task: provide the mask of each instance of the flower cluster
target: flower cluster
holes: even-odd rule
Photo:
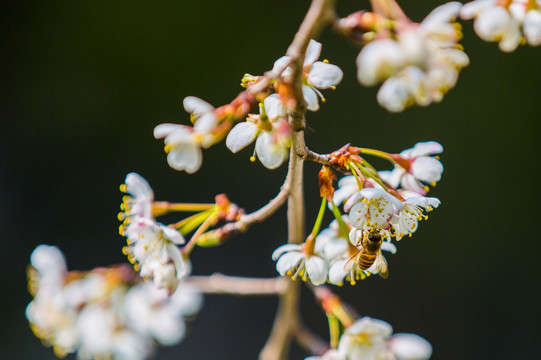
[[[377,172],[372,167],[363,167],[366,161],[354,155],[348,159],[354,174],[341,178],[331,201],[331,208],[344,203],[344,210],[348,215],[338,214],[338,207],[333,210],[336,218],[327,229],[320,232],[314,240],[310,236],[304,244],[286,244],[276,249],[272,256],[277,263],[276,267],[280,274],[310,280],[315,286],[327,282],[340,286],[346,281],[352,284],[373,274],[378,274],[384,278],[388,276],[387,263],[381,251],[385,251],[395,254],[397,250],[391,239],[399,240],[406,236],[410,237],[417,230],[419,221],[428,218],[426,214],[439,206],[440,202],[437,198],[425,196],[428,190],[427,182],[433,186],[441,179],[443,166],[439,160],[431,156],[442,152],[443,148],[439,143],[431,141],[416,144],[413,148],[405,150],[398,154],[390,154],[370,149],[357,149],[351,152],[375,155],[385,158],[394,164],[394,170]]]
[[[358,78],[362,84],[370,86],[383,82],[377,96],[378,103],[391,112],[399,112],[414,104],[425,106],[432,103],[441,101],[444,94],[456,84],[460,69],[469,64],[469,59],[458,44],[461,34],[454,21],[461,7],[460,2],[452,2],[441,6],[432,11],[421,23],[415,23],[403,16],[385,21],[378,19],[386,14],[376,14],[374,28],[374,39],[364,46],[357,58]]]
[[[311,356],[304,360],[425,360],[429,359],[432,353],[432,347],[429,342],[417,335],[413,334],[395,334],[391,336],[392,332],[392,326],[381,320],[365,317],[358,320],[348,327],[342,335],[336,349],[328,350],[323,356]]]
[[[530,45],[535,46],[541,45],[541,2],[537,0],[475,0],[464,5],[459,13],[462,19],[475,19],[474,24],[475,31],[480,38],[486,41],[499,43],[499,47],[502,51],[509,52],[513,51],[522,43],[526,42]]]
[[[176,246],[185,242],[183,236],[176,230],[155,221],[153,213],[154,194],[146,180],[136,173],[131,173],[126,176],[125,184],[120,187],[127,194],[124,198],[121,208],[124,212],[118,216],[124,221],[120,228],[120,233],[127,238],[127,245],[122,250],[143,278],[152,278],[158,288],[165,288],[172,292],[174,292],[181,279],[189,274],[190,270],[189,264],[182,256]]]
[[[128,360],[146,359],[153,353],[154,343],[168,346],[176,344],[185,336],[185,317],[197,314],[202,304],[202,296],[196,289],[183,283],[170,297],[166,290],[159,290],[150,283],[142,282],[129,266],[122,265],[105,268],[99,268],[86,272],[68,272],[63,254],[54,246],[40,245],[33,251],[28,272],[30,293],[35,297],[27,306],[26,315],[35,334],[48,346],[52,346],[56,355],[61,357],[69,353],[77,353],[78,359],[123,359]]]
[[[264,91],[258,92],[255,97],[249,90],[244,91],[232,102],[217,108],[198,98],[191,96],[184,98],[184,108],[189,114],[194,127],[167,123],[158,125],[154,130],[155,139],[164,138],[167,161],[172,168],[190,173],[196,172],[202,165],[202,150],[207,148],[227,137],[226,145],[234,154],[247,146],[257,138],[255,153],[263,165],[269,169],[274,169],[280,166],[287,158],[290,142],[290,130],[287,115],[287,110],[291,95],[275,93],[269,94],[273,88],[268,86]],[[308,110],[315,111],[319,110],[319,98],[326,101],[319,89],[334,88],[342,80],[343,74],[340,68],[325,61],[316,61],[319,57],[322,45],[315,40],[311,40],[307,49],[303,69],[303,94]],[[270,79],[276,90],[281,84],[290,84],[292,71],[288,66],[291,61],[290,56],[284,56],[276,61],[273,68],[277,78]],[[241,84],[247,87],[256,84],[261,77],[246,75]],[[256,97],[261,100],[259,104],[260,114],[248,114]],[[234,123],[242,119],[247,113],[249,118],[233,127]],[[254,155],[251,159],[256,160]]]

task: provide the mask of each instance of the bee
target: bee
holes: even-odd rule
[[[357,267],[361,270],[367,270],[373,266],[374,267],[372,272],[377,274],[384,278],[387,278],[389,274],[386,260],[383,256],[381,250],[383,239],[379,233],[371,231],[367,236],[362,236],[359,240],[356,245],[361,247],[358,253],[353,256],[350,260],[356,259]]]

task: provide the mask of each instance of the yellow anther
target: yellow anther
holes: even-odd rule
[[[425,215],[424,219],[427,220],[428,219],[428,215]]]
[[[323,62],[328,64],[329,62],[329,60],[325,59],[324,58]]]
[[[433,207],[431,206],[429,206],[428,209],[428,211],[433,211]]]
[[[428,186],[424,185],[426,186],[423,187],[426,192],[428,192],[430,190]]]
[[[125,245],[122,249],[122,253],[125,255],[127,255],[128,254],[127,249],[127,248]]]
[[[435,187],[437,183],[434,181],[431,183],[432,188],[433,187]]]
[[[169,153],[171,151],[172,147],[172,145],[170,144],[168,144],[164,146],[164,149],[165,153]]]
[[[333,85],[331,88],[332,90],[336,90],[336,86]]]
[[[251,157],[250,155],[250,162],[255,162],[256,161],[256,157],[252,155]]]
[[[412,237],[412,233],[410,232],[408,235],[408,237]]]
[[[127,185],[125,184],[121,184],[119,188],[121,192],[126,192],[127,190]]]
[[[119,212],[117,215],[118,220],[121,221],[125,220],[125,213],[123,212]]]
[[[324,104],[326,102],[326,98],[322,97],[321,100]]]
[[[335,285],[339,286],[337,287],[342,287],[343,286],[343,282],[341,282]]]

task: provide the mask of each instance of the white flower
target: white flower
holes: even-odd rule
[[[384,81],[377,95],[378,103],[391,112],[398,112],[414,104],[425,106],[431,103],[440,101],[448,90],[454,86],[457,80],[459,70],[468,65],[469,59],[465,53],[458,49],[459,31],[452,25],[461,6],[459,2],[450,2],[434,9],[420,24],[409,23],[396,30],[396,40],[388,37],[375,39],[364,47],[357,58],[358,79],[363,85],[371,86]]]
[[[388,347],[398,360],[428,360],[432,354],[432,347],[430,343],[420,336],[413,334],[400,333],[392,336],[388,343]]]
[[[272,259],[277,262],[276,267],[281,276],[289,275],[295,278],[299,276],[304,280],[309,280],[315,285],[320,285],[326,282],[328,270],[328,264],[327,260],[317,254],[309,255],[303,251],[303,244],[286,244],[277,248],[272,255]]]
[[[270,169],[274,169],[278,167],[288,158],[290,142],[290,131],[287,119],[287,111],[280,99],[278,94],[273,94],[265,98],[260,110],[261,114],[251,116],[247,119],[248,121],[237,124],[230,132],[226,140],[226,146],[234,153],[239,151],[251,143],[257,138],[255,152],[264,166]]]
[[[183,244],[185,241],[181,234],[176,230],[158,223],[151,219],[137,218],[128,225],[124,231],[128,244],[123,250],[130,262],[139,264],[135,267],[140,269],[140,275],[143,277],[153,278],[157,287],[162,288],[166,288],[173,293],[180,280],[188,274],[190,270],[187,261],[183,259],[176,245]]]
[[[153,338],[161,344],[170,346],[178,343],[185,336],[185,326],[184,317],[197,313],[201,306],[202,300],[202,296],[199,292],[189,285],[181,284],[175,292],[170,297],[165,289],[160,290],[151,284],[144,282],[134,286],[127,292],[125,303],[128,324],[140,333]]]
[[[396,215],[395,215],[391,221],[392,226],[395,231],[396,240],[400,240],[403,236],[411,236],[417,229],[418,223],[423,217],[423,210],[430,211],[438,207],[441,203],[439,199],[432,197],[410,197],[403,202],[403,209]]]
[[[350,224],[355,228],[366,231],[376,230],[374,229],[385,230],[391,226],[389,222],[395,212],[402,209],[402,204],[399,200],[382,189],[374,188],[365,188],[351,196],[344,206],[344,210],[349,213]]]
[[[311,111],[317,111],[319,107],[318,97],[324,99],[323,95],[317,89],[326,89],[331,88],[339,84],[343,76],[343,72],[338,66],[323,62],[317,61],[321,52],[322,44],[314,40],[310,40],[306,53],[303,66],[303,79],[304,85],[302,86],[304,98],[307,104],[307,109]],[[273,69],[275,71],[290,61],[290,56],[284,56],[275,62]],[[291,69],[289,67],[281,74],[286,81],[290,81]]]
[[[81,341],[78,351],[78,358],[82,359],[109,358],[123,360],[142,360],[148,357],[153,349],[149,339],[134,331],[123,327],[121,320],[113,307],[104,307],[97,304],[89,304],[83,308],[78,316],[77,326],[81,335]]]
[[[367,317],[363,317],[355,322],[346,329],[339,342],[338,351],[342,354],[346,356],[348,360],[385,360],[389,359],[387,351],[387,341],[392,333],[392,326],[383,321],[374,319]]]
[[[212,106],[199,98],[193,97],[188,97],[184,99],[184,106],[187,112],[191,113],[191,118],[194,123],[194,127],[167,123],[158,125],[154,130],[154,138],[164,138],[166,152],[168,153],[167,160],[170,166],[177,170],[184,170],[189,173],[194,173],[199,169],[202,163],[202,153],[201,148],[209,148],[216,140],[212,132],[218,121]]]
[[[403,189],[410,190],[422,195],[427,194],[427,189],[422,183],[427,183],[434,186],[441,178],[443,170],[443,166],[439,160],[431,156],[442,152],[443,148],[440,144],[434,141],[417,143],[413,148],[405,150],[401,152],[397,163],[392,171],[380,171],[379,174],[390,186],[397,188],[401,185]]]

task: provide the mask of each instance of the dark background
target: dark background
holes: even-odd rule
[[[191,176],[167,167],[162,141],[153,140],[152,129],[161,122],[187,123],[188,117],[181,106],[184,96],[196,95],[217,106],[231,101],[241,89],[238,85],[243,73],[262,74],[285,52],[308,6],[308,1],[129,1],[17,1],[1,3],[2,59],[0,154],[0,259],[2,279],[0,357],[7,359],[54,359],[54,354],[31,333],[23,312],[31,298],[26,290],[25,268],[32,250],[41,243],[58,245],[66,255],[70,269],[85,269],[126,261],[120,250],[125,241],[117,233],[117,213],[122,194],[117,190],[127,173],[134,170],[150,181],[158,200],[211,202],[215,193],[226,192],[231,199],[252,212],[277,193],[286,169],[268,171],[259,163],[249,163],[252,148],[234,156],[221,143],[204,152],[203,169]],[[329,30],[322,35],[323,56],[342,68],[346,77],[335,92],[325,91],[328,101],[318,113],[308,114],[307,144],[314,150],[325,154],[348,142],[398,153],[419,141],[434,140],[443,143],[445,172],[442,181],[430,194],[441,199],[443,205],[422,224],[413,238],[401,241],[397,255],[388,256],[391,275],[386,281],[376,277],[336,290],[362,314],[389,321],[397,332],[414,332],[428,339],[435,347],[433,359],[532,359],[541,352],[539,277],[541,273],[539,227],[539,118],[540,48],[522,47],[510,55],[500,52],[496,45],[480,42],[468,21],[464,26],[464,45],[472,62],[442,103],[393,115],[378,107],[375,97],[377,88],[362,88],[356,81],[355,58],[359,49]],[[205,307],[190,327],[190,334],[179,347],[159,349],[158,359],[255,359],[270,330],[276,303],[274,298],[207,297]],[[217,271],[233,275],[275,276],[272,250],[286,241],[285,211],[280,211],[264,224],[216,249],[195,249],[193,260],[194,274],[209,274]],[[316,175],[319,166],[306,164],[307,229],[312,226],[319,204]],[[323,336],[327,336],[326,319],[306,291],[303,295],[303,318]],[[402,2],[411,19],[421,20],[435,4],[430,1]],[[367,6],[368,2],[340,1],[340,16]],[[295,347],[293,359],[304,359],[305,353]]]

